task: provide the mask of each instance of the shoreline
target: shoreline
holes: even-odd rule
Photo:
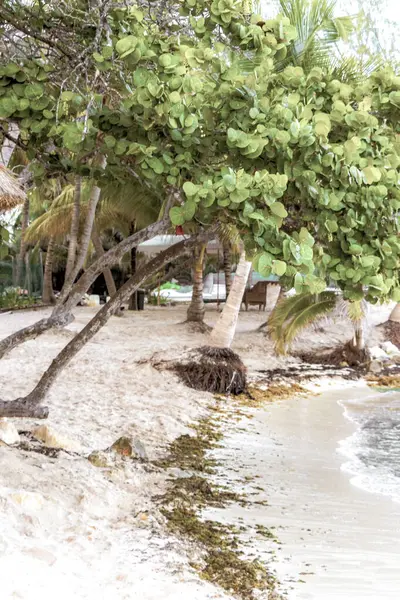
[[[281,589],[288,600],[336,600],[340,597],[351,600],[384,598],[390,600],[397,598],[400,585],[400,575],[397,567],[400,556],[400,505],[381,495],[365,491],[352,484],[350,475],[342,470],[343,459],[338,452],[338,443],[354,433],[355,425],[346,419],[338,401],[343,393],[358,396],[367,387],[363,382],[355,386],[347,383],[325,386],[322,398],[314,395],[275,402],[254,415],[246,432],[227,433],[224,446],[212,453],[224,466],[224,472],[230,473],[221,479],[230,485],[239,485],[239,479],[256,477],[257,487],[265,486],[266,507],[260,508],[255,504],[247,509],[231,506],[222,510],[206,511],[205,517],[254,526],[258,524],[275,533],[281,544],[243,535],[245,553],[260,552],[281,583]]]

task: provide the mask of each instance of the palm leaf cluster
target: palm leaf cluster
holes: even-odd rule
[[[136,227],[140,229],[157,219],[159,204],[157,196],[152,196],[150,191],[135,182],[119,185],[114,183],[106,185],[102,190],[101,198],[96,217],[96,225],[100,232],[110,229],[115,229],[121,232],[123,236],[128,235],[131,222],[135,221]],[[26,241],[31,243],[43,240],[47,240],[53,237],[61,244],[70,231],[72,218],[72,212],[74,201],[75,186],[71,184],[66,184],[58,195],[51,201],[46,202],[47,192],[39,188],[33,190],[31,200],[33,208],[44,208],[45,212],[36,218],[29,227],[25,236]],[[81,190],[80,219],[82,228],[85,221],[88,203],[93,183],[88,180],[83,182]]]
[[[319,320],[325,317],[334,310],[337,303],[337,295],[333,292],[326,291],[320,294],[301,294],[286,298],[278,302],[271,315],[268,322],[268,328],[271,338],[274,342],[275,350],[277,354],[285,354],[296,339],[308,326],[313,325]]]
[[[378,68],[382,67],[383,61],[380,55],[362,59],[347,52],[343,55],[343,45],[351,40],[357,26],[358,15],[350,16],[336,16],[337,0],[277,0],[273,5],[274,14],[276,10],[289,19],[292,25],[296,27],[297,37],[288,48],[286,57],[277,64],[277,71],[282,70],[288,66],[300,66],[307,72],[317,67],[332,73],[333,77],[340,80],[356,83]],[[262,13],[262,2],[255,2],[255,12]],[[244,68],[251,70],[250,59],[247,65],[243,64]]]

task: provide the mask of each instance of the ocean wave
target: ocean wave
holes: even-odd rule
[[[342,466],[342,470],[350,474],[352,484],[369,492],[382,494],[391,498],[396,502],[400,502],[400,394],[396,392],[381,393],[374,391],[366,394],[360,398],[344,399],[339,402],[344,410],[345,416],[357,426],[357,430],[350,436],[339,443],[338,452],[348,459]]]

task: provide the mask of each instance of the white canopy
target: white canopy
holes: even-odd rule
[[[184,235],[160,235],[152,238],[140,244],[137,248],[138,252],[140,252],[149,255],[156,254],[161,251],[189,237]],[[223,249],[221,245],[217,240],[213,240],[207,243],[207,253],[212,254],[217,254],[219,249]]]

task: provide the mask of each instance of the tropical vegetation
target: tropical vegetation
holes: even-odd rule
[[[341,76],[340,68],[315,63],[330,41],[347,32],[347,21],[323,21],[327,34],[313,37],[282,14],[270,20],[251,13],[248,3],[237,0],[187,0],[159,3],[150,14],[137,3],[67,2],[26,3],[18,0],[5,0],[0,7],[0,20],[7,42],[0,56],[0,128],[3,141],[10,140],[24,153],[29,164],[20,166],[21,177],[36,188],[51,181],[74,186],[74,207],[88,185],[84,219],[72,212],[68,236],[75,255],[58,302],[50,316],[0,342],[0,356],[27,339],[70,320],[72,309],[96,278],[144,240],[173,226],[193,231],[193,235],[151,259],[131,276],[89,323],[60,353],[27,398],[0,403],[0,414],[46,417],[47,410],[40,405],[61,369],[137,289],[147,279],[172,260],[203,245],[223,226],[237,228],[243,243],[241,259],[225,312],[210,341],[217,347],[229,346],[250,263],[263,275],[277,274],[286,287],[294,286],[298,293],[322,294],[328,281],[333,280],[349,302],[400,300],[398,223],[400,154],[397,135],[400,100],[400,77],[388,66],[359,81]],[[124,186],[135,186],[143,194],[139,210],[131,213],[132,224],[126,237],[97,258],[82,271],[101,212],[102,201],[111,185],[117,196]],[[153,202],[158,217],[147,223],[136,224],[139,214]],[[58,207],[57,199],[42,219],[50,228],[49,214]],[[118,207],[118,197],[110,194],[110,207]],[[291,2],[291,15],[300,3]]]

